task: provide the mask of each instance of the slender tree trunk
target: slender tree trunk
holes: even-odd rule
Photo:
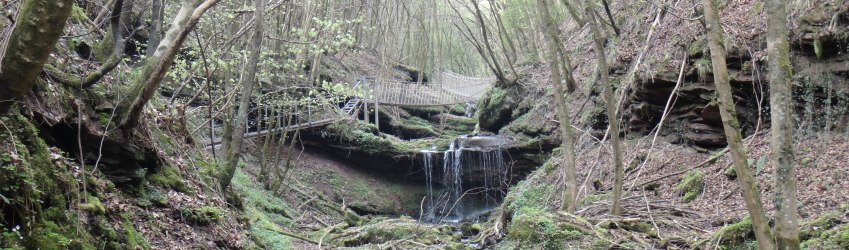
[[[482,41],[490,56],[497,71],[496,76],[499,81],[506,83],[507,81],[504,72],[501,68],[497,58],[497,55],[494,51],[490,43],[489,34],[485,21],[484,21],[482,12],[476,0],[471,0],[472,4],[474,7],[476,16],[478,20],[481,29]]]
[[[153,55],[160,42],[162,22],[164,13],[163,0],[152,0],[152,8],[150,32],[148,39],[146,55],[149,57]]]
[[[723,45],[722,29],[715,0],[703,0],[704,14],[713,70],[714,80],[718,97],[718,104],[724,128],[740,188],[752,221],[755,235],[761,249],[774,249],[774,245],[770,236],[770,231],[754,178],[749,169],[747,154],[742,144],[739,123],[736,117],[736,111],[729,80],[726,62],[726,51]]]
[[[15,26],[7,38],[0,42],[0,114],[6,113],[13,103],[15,98],[22,96],[32,89],[43,67],[63,30],[74,2],[70,0],[28,0],[23,2],[18,17],[15,22]]]
[[[45,66],[45,72],[54,80],[64,85],[76,88],[88,88],[95,85],[100,80],[119,65],[123,58],[126,45],[126,40],[125,35],[129,34],[130,18],[130,14],[134,5],[133,0],[116,0],[112,9],[112,15],[110,19],[111,40],[114,46],[112,52],[105,62],[93,72],[80,79],[73,75],[67,75],[49,64]]]
[[[618,111],[614,95],[615,88],[609,78],[609,72],[604,49],[604,42],[605,38],[599,28],[592,6],[595,6],[591,1],[585,4],[585,21],[592,31],[594,39],[593,45],[598,57],[598,69],[600,76],[600,83],[604,90],[603,96],[609,124],[609,134],[613,149],[614,181],[613,200],[611,210],[611,215],[622,215],[621,203],[624,178],[624,172],[619,134],[619,128]]]
[[[602,0],[603,5],[605,9],[606,14],[610,22],[610,24],[617,36],[620,36],[620,31],[617,25],[607,2],[607,0]]]
[[[789,55],[789,48],[786,4],[784,0],[766,0],[768,20],[767,37],[768,46],[771,119],[771,142],[773,154],[774,174],[775,236],[778,249],[800,249],[796,188],[796,178],[794,166],[794,160],[792,90],[792,67]]]
[[[142,72],[142,75],[132,83],[128,98],[119,105],[123,119],[120,126],[123,130],[128,131],[133,129],[137,126],[144,107],[153,96],[159,85],[172,64],[174,58],[188,35],[197,24],[202,15],[210,8],[216,4],[219,0],[183,0],[181,9],[178,12],[169,30],[152,57],[148,58]]]
[[[242,91],[238,108],[238,112],[235,118],[232,122],[233,126],[231,145],[227,147],[229,150],[225,157],[225,167],[220,176],[220,182],[222,190],[226,190],[230,183],[237,167],[241,156],[242,144],[244,137],[245,123],[250,110],[251,98],[256,81],[255,80],[262,47],[264,14],[265,0],[255,0],[255,11],[254,34],[251,40],[250,47],[250,56],[245,74],[240,84],[242,87]]]
[[[557,106],[557,118],[559,119],[561,132],[561,147],[566,158],[563,173],[566,183],[562,196],[560,209],[570,213],[575,213],[577,201],[577,181],[576,158],[574,139],[574,131],[571,125],[568,106],[564,96],[566,93],[562,85],[560,70],[562,62],[556,52],[561,45],[558,41],[556,28],[545,0],[537,0],[537,7],[540,18],[540,25],[544,27],[544,43],[548,46],[551,76],[554,88],[554,95]]]

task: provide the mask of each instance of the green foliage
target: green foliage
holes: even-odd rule
[[[88,20],[88,17],[85,10],[79,6],[75,3],[74,4],[72,8],[70,17],[72,21],[79,22],[84,22]]]
[[[823,51],[823,45],[821,40],[820,40],[818,36],[814,41],[813,45],[815,54],[817,59],[822,59]]]
[[[675,188],[675,190],[680,193],[678,194],[683,196],[683,202],[690,202],[696,199],[702,192],[704,188],[703,173],[698,170],[694,170],[689,172],[684,176],[679,184]]]
[[[702,58],[695,61],[694,65],[697,71],[699,78],[701,81],[705,81],[711,77],[710,74],[712,74],[712,64],[710,59],[706,58]]]

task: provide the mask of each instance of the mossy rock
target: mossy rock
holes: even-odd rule
[[[745,246],[750,241],[755,240],[752,221],[749,216],[736,223],[725,226],[715,233],[710,242],[716,242],[718,241],[721,246],[732,247],[738,247]]]
[[[202,226],[206,226],[219,223],[223,218],[225,214],[221,208],[215,207],[199,207],[201,208],[187,209],[182,209],[180,212],[182,217],[188,222],[193,224]]]
[[[516,90],[510,89],[505,89],[497,87],[491,87],[479,101],[477,108],[477,115],[479,123],[481,129],[488,131],[498,131],[509,123],[512,118],[514,110],[517,108],[522,98],[518,94]]]
[[[81,204],[79,208],[84,211],[86,211],[95,215],[102,215],[106,214],[106,210],[98,198],[94,197],[90,197],[88,203],[82,204]]]
[[[167,165],[160,168],[151,174],[147,176],[147,180],[152,184],[160,187],[173,189],[180,192],[185,193],[191,194],[192,192],[185,184],[181,175],[176,168]]]
[[[690,202],[694,200],[703,192],[704,188],[704,176],[702,172],[698,170],[694,170],[685,174],[681,181],[675,188],[679,195],[683,196],[683,202]]]
[[[509,226],[507,238],[518,243],[520,248],[542,246],[546,249],[565,249],[567,241],[581,240],[584,235],[581,231],[575,230],[570,224],[563,222],[558,222],[556,215],[538,208],[532,208],[524,207],[514,212],[513,218]]]
[[[826,213],[822,215],[815,220],[804,223],[800,228],[800,238],[803,240],[819,237],[825,232],[840,225],[842,222],[843,213],[837,212],[833,212],[829,213]]]

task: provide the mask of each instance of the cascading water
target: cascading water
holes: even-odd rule
[[[422,150],[424,170],[426,177],[427,194],[421,220],[435,222],[454,222],[473,219],[496,208],[503,199],[507,185],[507,165],[503,156],[503,150],[506,140],[496,137],[470,137],[462,136],[451,143],[448,149],[443,152],[442,172],[435,172],[433,166],[439,158],[434,156],[440,152],[433,149],[429,150]],[[442,191],[438,196],[434,196],[433,178],[434,174],[441,174],[441,185]]]

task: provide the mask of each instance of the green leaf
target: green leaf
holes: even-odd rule
[[[766,161],[766,157],[764,156],[762,156],[758,159],[756,167],[756,171],[755,175],[758,176],[762,171],[765,166]]]
[[[0,195],[0,199],[1,199],[7,204],[11,204],[10,200],[1,194]]]

